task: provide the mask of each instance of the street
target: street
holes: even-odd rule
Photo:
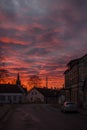
[[[81,130],[87,130],[87,116],[82,115],[78,113],[61,113],[60,109],[54,108],[50,105],[48,104],[27,104],[23,105],[16,105],[11,113],[7,118],[7,120],[3,121],[2,125],[0,124],[1,125],[0,130],[72,130],[76,129]]]

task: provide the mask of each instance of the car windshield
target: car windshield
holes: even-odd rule
[[[66,102],[65,105],[75,105],[75,103],[70,102]]]

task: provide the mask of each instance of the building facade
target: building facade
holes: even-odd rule
[[[13,104],[14,103],[22,103],[24,96],[23,90],[22,92],[21,90],[17,85],[9,84],[0,84],[0,103],[9,103]]]
[[[0,102],[1,104],[6,103],[12,103],[10,104],[17,103],[23,103],[25,101],[26,93],[26,89],[22,87],[21,83],[20,85],[21,82],[20,81],[19,74],[18,74],[16,82],[16,84],[0,84]]]
[[[58,90],[56,90],[45,88],[39,88],[36,87],[32,88],[29,92],[27,98],[28,96],[28,101],[31,103],[39,103],[37,102],[42,103],[58,103],[58,98],[59,94]]]
[[[82,57],[71,61],[67,64],[68,68],[64,73],[65,77],[65,82],[66,96],[66,100],[75,102],[80,105],[82,105],[86,102],[87,98],[87,90],[86,92],[87,87],[86,83],[87,79],[87,55],[85,55]],[[85,96],[85,101],[84,99]]]

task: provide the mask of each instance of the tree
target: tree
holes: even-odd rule
[[[8,77],[8,71],[4,68],[0,68],[0,82],[4,81],[4,78]]]
[[[32,75],[29,79],[29,85],[32,87],[39,87],[41,83],[41,81],[40,77],[36,75]]]
[[[1,46],[0,48],[0,82],[4,81],[4,78],[8,77],[8,70],[6,70],[5,65],[5,55],[3,54],[3,50]]]

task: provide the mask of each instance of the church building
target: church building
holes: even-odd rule
[[[22,103],[26,94],[26,92],[25,88],[22,87],[20,78],[19,74],[17,75],[16,84],[0,84],[0,102],[1,104],[6,103],[12,103],[10,104],[18,103]]]

